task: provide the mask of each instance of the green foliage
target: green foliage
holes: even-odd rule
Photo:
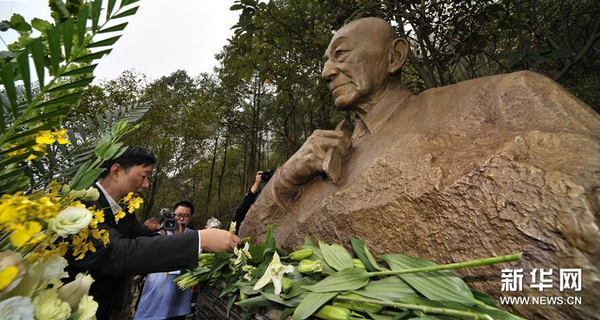
[[[35,187],[47,183],[49,178],[57,178],[60,159],[58,152],[68,159],[79,151],[69,150],[62,146],[51,146],[49,151],[43,150],[36,139],[46,131],[58,129],[65,114],[69,112],[80,96],[84,87],[91,83],[93,67],[90,63],[102,56],[92,52],[91,48],[112,46],[119,36],[112,37],[108,40],[94,40],[97,34],[109,28],[110,21],[118,15],[107,16],[106,21],[100,21],[98,14],[103,0],[85,3],[81,2],[69,2],[66,6],[61,0],[54,0],[49,2],[55,24],[35,18],[30,25],[20,15],[15,14],[7,24],[21,35],[18,41],[7,46],[10,51],[6,59],[0,60],[0,79],[4,89],[0,94],[0,174],[3,178],[0,194],[24,189],[28,185]],[[43,154],[49,152],[48,163],[35,163],[30,169],[27,161]],[[42,32],[39,38],[31,38],[32,27]],[[87,182],[93,174],[89,173],[86,177],[76,176],[76,180]],[[37,76],[37,82],[29,75],[32,70]],[[23,81],[23,87],[16,86],[16,81]],[[90,152],[82,148],[82,152],[86,155]],[[46,82],[45,72],[51,77]],[[122,1],[120,11],[125,8]],[[113,156],[118,150],[111,150]]]

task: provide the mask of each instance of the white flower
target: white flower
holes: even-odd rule
[[[70,206],[62,211],[54,218],[50,219],[49,224],[49,229],[57,234],[61,237],[65,238],[72,234],[77,234],[81,230],[89,225],[92,220],[93,216],[91,212],[87,208]]]
[[[242,271],[245,272],[244,279],[250,281],[254,278],[252,274],[250,273],[256,269],[257,268],[251,265],[244,265],[246,266],[242,266]]]
[[[79,304],[82,298],[89,293],[90,286],[95,280],[89,275],[85,275],[81,273],[76,275],[75,280],[69,283],[64,285],[58,289],[58,294],[61,299],[69,304],[73,308]]]
[[[52,254],[47,260],[42,263],[42,271],[41,280],[44,287],[49,283],[54,283],[56,288],[57,287],[63,284],[59,279],[68,277],[68,273],[64,271],[68,263],[66,259],[58,255]]]
[[[28,320],[33,319],[34,315],[34,308],[29,297],[16,296],[2,301],[0,303],[0,319],[7,320]]]
[[[64,320],[68,319],[71,313],[71,308],[69,304],[59,299],[56,289],[48,289],[41,291],[34,297],[33,302],[35,309],[34,313],[37,320]]]
[[[234,266],[239,266],[242,262],[244,259],[244,255],[247,259],[251,259],[252,257],[249,251],[249,244],[247,241],[242,249],[234,248],[234,254],[238,256],[234,263]]]
[[[100,194],[99,193],[98,189],[97,189],[93,187],[89,187],[85,192],[81,199],[83,201],[94,201],[98,200]]]
[[[95,320],[96,318],[96,313],[98,308],[98,304],[95,300],[94,302],[93,297],[92,297],[88,295],[84,295],[78,305],[78,308],[79,320]]]
[[[264,275],[259,279],[253,288],[253,290],[258,290],[262,288],[272,281],[274,285],[274,294],[280,294],[282,290],[282,286],[281,281],[285,273],[290,273],[294,271],[294,267],[291,265],[286,266],[281,263],[280,258],[276,251],[271,262],[268,266],[266,270]]]

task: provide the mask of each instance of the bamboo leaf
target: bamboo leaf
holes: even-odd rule
[[[93,64],[69,71],[63,74],[62,76],[71,76],[83,74],[93,73],[94,70],[97,65],[98,64]]]
[[[32,129],[21,132],[20,131],[18,134],[14,134],[5,142],[9,142],[26,136],[32,135],[39,132],[39,131],[52,129],[55,125],[54,123],[47,123],[43,125]]]
[[[27,152],[21,155],[9,157],[0,161],[0,168],[2,168],[6,167],[11,164],[17,163],[26,159],[31,153],[32,152]]]
[[[74,23],[72,19],[68,19],[61,24],[61,26],[63,37],[63,44],[65,51],[65,58],[67,61],[70,60],[72,45],[73,45],[74,25]]]
[[[111,15],[115,5],[116,1],[117,0],[109,0],[108,2],[106,16],[106,17],[107,22],[110,18],[110,14]]]
[[[90,78],[86,78],[72,82],[55,87],[47,91],[50,92],[55,92],[64,90],[68,89],[79,88],[84,87],[88,85],[92,82],[94,78],[92,77],[88,77]]]
[[[139,7],[135,7],[128,10],[118,14],[114,16],[113,15],[113,19],[116,19],[126,17],[132,15],[136,13]]]
[[[323,256],[328,265],[330,265],[334,270],[340,271],[345,269],[354,267],[352,260],[352,258],[345,248],[338,244],[329,245],[320,241],[319,242],[319,246],[323,254]]]
[[[409,285],[397,276],[392,276],[379,280],[371,281],[361,290],[354,291],[354,293],[367,297],[385,301],[395,301],[398,299],[403,297],[417,294]]]
[[[85,62],[101,58],[103,56],[110,53],[112,50],[113,49],[109,49],[101,51],[95,53],[89,54],[75,59],[74,62]]]
[[[352,291],[360,289],[366,286],[369,282],[370,277],[365,270],[356,268],[348,268],[337,272],[327,277],[314,285],[308,286],[303,286],[304,289],[314,292],[329,292]]]
[[[58,76],[59,64],[61,59],[60,40],[60,31],[59,26],[55,26],[48,30],[46,34],[49,46],[50,60],[51,60],[52,70],[51,75]]]
[[[364,240],[351,237],[350,240],[355,254],[361,261],[364,264],[368,271],[380,271],[381,269],[373,257],[365,244]]]
[[[397,275],[414,288],[417,291],[429,299],[437,301],[454,301],[469,306],[474,305],[474,298],[469,288],[464,281],[449,271],[438,271],[434,272]],[[423,267],[436,266],[433,262],[400,254],[388,254],[381,257],[390,267],[393,271]]]
[[[0,176],[0,181],[5,181],[9,179],[13,178],[22,174],[27,168],[26,166],[21,166],[5,174],[1,175]]]
[[[137,2],[140,0],[123,0],[120,5],[120,8],[122,8],[130,4],[132,4]]]
[[[125,28],[128,24],[128,22],[126,22],[115,26],[103,29],[102,29],[97,33],[108,33],[116,31],[121,31],[125,29]]]
[[[9,62],[4,65],[1,70],[2,83],[4,87],[7,96],[11,105],[13,114],[16,118],[18,115],[18,109],[16,92],[14,84],[13,68],[12,63]]]
[[[29,123],[57,117],[63,115],[67,114],[70,110],[71,106],[67,105],[57,109],[50,112],[46,112],[37,116],[24,121],[22,122],[25,123]]]
[[[93,48],[105,46],[109,46],[114,44],[121,36],[120,35],[118,36],[112,37],[107,39],[92,43],[92,44],[87,45],[87,48]]]
[[[31,147],[36,144],[34,140],[30,140],[25,142],[24,142],[11,148],[6,150],[0,151],[0,155],[2,155],[10,153],[14,151],[26,148]]]
[[[44,47],[41,38],[38,38],[33,41],[30,46],[32,55],[36,69],[36,73],[37,73],[40,90],[42,90],[44,86],[44,72],[45,66],[44,57],[45,53],[44,52]]]
[[[99,20],[100,15],[101,11],[102,0],[95,0],[91,5],[91,10],[92,28],[92,32],[96,32],[98,28]]]
[[[71,103],[76,101],[81,96],[82,92],[76,92],[74,93],[69,94],[47,101],[46,101],[35,106],[35,108],[41,108],[50,106],[62,103]]]
[[[86,26],[88,18],[89,12],[89,4],[84,4],[80,9],[79,14],[78,12],[77,27],[77,38],[79,46],[83,47],[84,35],[85,37],[86,30]]]
[[[17,60],[19,67],[19,71],[25,87],[27,102],[31,102],[32,96],[31,89],[31,85],[30,72],[29,63],[28,48],[24,48],[24,50],[17,56]]]

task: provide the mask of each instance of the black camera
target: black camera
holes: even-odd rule
[[[261,182],[267,183],[270,180],[274,173],[274,170],[272,169],[268,169],[264,171],[263,171],[261,175]]]
[[[162,224],[161,228],[167,231],[173,232],[173,231],[177,229],[178,220],[173,216],[175,215],[168,209],[166,208],[162,208],[160,212],[160,220]]]

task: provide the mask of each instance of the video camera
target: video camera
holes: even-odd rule
[[[177,229],[177,224],[179,223],[175,217],[175,214],[171,212],[168,208],[164,208],[160,210],[160,215],[161,229],[172,232]],[[182,223],[182,228],[183,230],[184,226]]]
[[[268,169],[264,171],[263,171],[261,175],[261,182],[266,183],[270,180],[274,173],[274,170],[272,169]]]

